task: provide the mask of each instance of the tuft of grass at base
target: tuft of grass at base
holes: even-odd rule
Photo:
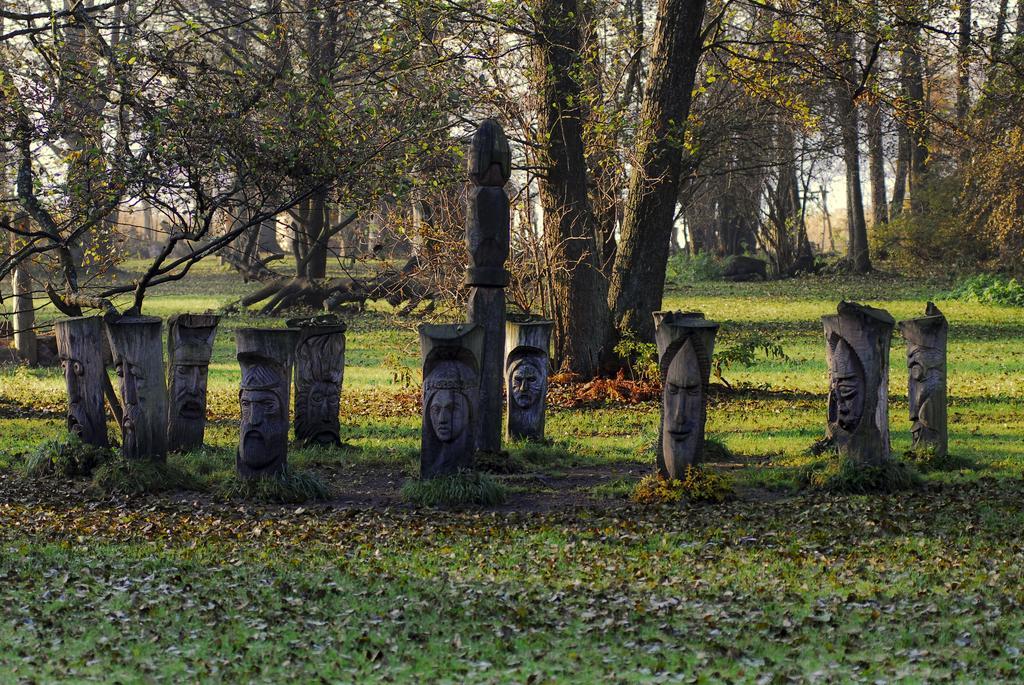
[[[730,498],[734,493],[730,479],[699,467],[687,467],[683,480],[667,479],[657,472],[643,477],[634,487],[630,497],[634,502],[641,504],[667,504],[678,503],[684,500],[696,502],[710,502],[721,503]]]
[[[221,495],[230,498],[282,504],[299,504],[327,499],[332,495],[329,486],[315,473],[287,466],[282,472],[273,476],[251,479],[234,478],[220,484],[218,490]]]
[[[55,475],[66,477],[78,477],[91,475],[98,466],[113,459],[113,453],[107,448],[102,448],[84,443],[75,435],[65,433],[64,435],[45,441],[27,456],[23,468],[25,475],[32,477]]]
[[[922,482],[920,475],[912,465],[895,459],[891,459],[878,466],[862,464],[834,453],[829,459],[814,462],[806,466],[800,474],[799,480],[802,487],[839,494],[857,494],[890,493],[919,487]]]
[[[203,490],[202,485],[193,475],[175,465],[147,460],[128,460],[118,456],[100,465],[93,473],[92,487],[103,495],[137,495],[149,493],[183,490]]]
[[[401,491],[403,498],[412,503],[424,506],[458,507],[465,506],[493,506],[506,502],[508,492],[506,487],[484,473],[461,470],[454,474],[425,480],[417,479],[407,481],[403,486]]]
[[[966,469],[975,469],[977,465],[971,460],[965,457],[949,454],[940,454],[933,448],[929,447],[915,450],[911,449],[904,452],[904,461],[912,466],[921,473],[926,473],[938,471],[956,471]]]

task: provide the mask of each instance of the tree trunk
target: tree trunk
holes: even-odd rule
[[[579,10],[576,0],[537,0],[535,7],[538,32],[534,55],[541,109],[538,113],[540,165],[546,170],[539,177],[539,194],[543,210],[544,236],[553,276],[552,290],[555,358],[562,368],[587,378],[597,374],[603,349],[600,332],[607,327],[607,282],[602,272],[596,242],[596,222],[589,201],[580,104],[581,95],[579,83],[575,79],[581,68],[579,61],[581,40],[578,22]]]
[[[69,432],[76,436],[84,443],[104,448],[109,446],[104,408],[104,386],[108,380],[104,363],[103,344],[104,332],[102,319],[98,317],[80,317],[58,321],[54,325],[56,342],[66,384],[68,399],[68,410],[66,424]]]
[[[619,335],[630,333],[648,341],[654,338],[653,312],[661,308],[669,246],[672,234],[683,166],[683,135],[689,113],[695,76],[701,53],[702,27],[705,5],[704,0],[659,0],[649,75],[640,118],[643,123],[636,142],[637,163],[631,174],[617,257],[611,274],[609,304],[615,329],[609,333],[612,341]]]
[[[889,209],[890,218],[894,219],[902,213],[905,200],[910,160],[910,135],[907,126],[901,122],[898,128],[897,137],[898,141],[896,166],[894,174],[894,179],[892,197]]]
[[[960,5],[959,10],[957,55],[957,67],[958,81],[956,107],[957,124],[962,127],[965,122],[970,106],[970,70],[971,26],[972,7],[971,0],[959,0]]]
[[[923,58],[920,44],[921,33],[919,28],[912,28],[903,55],[905,62],[905,90],[911,115],[909,124],[910,138],[910,155],[909,186],[912,214],[919,215],[925,210],[924,187],[928,161],[929,128],[925,117],[926,105],[925,100]]]
[[[838,109],[840,120],[844,162],[846,167],[848,232],[847,257],[853,270],[857,273],[867,273],[872,269],[868,250],[866,221],[864,213],[860,167],[859,132],[859,119],[856,106],[852,99],[852,90],[858,79],[854,72],[855,66],[856,48],[854,34],[844,32],[836,36],[836,46],[844,44],[849,52],[844,69],[844,77],[838,84],[837,91]]]
[[[14,342],[19,358],[30,366],[36,366],[38,362],[38,353],[37,338],[35,330],[35,313],[30,274],[27,263],[23,262],[18,264],[12,275],[13,296],[13,308]]]
[[[882,113],[878,102],[874,101],[868,106],[867,115],[868,148],[869,158],[869,174],[873,220],[873,226],[877,227],[887,222],[889,217],[884,165],[885,164],[883,138]]]

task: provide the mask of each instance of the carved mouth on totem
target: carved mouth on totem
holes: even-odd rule
[[[266,441],[262,433],[256,430],[248,430],[243,437],[243,450],[242,452],[245,462],[251,466],[258,467],[268,462],[266,451]]]
[[[668,430],[669,433],[675,441],[681,442],[689,438],[693,431],[689,426],[684,426],[682,427],[675,427]]]
[[[178,413],[181,418],[192,420],[198,420],[203,418],[203,407],[197,400],[187,400],[181,405]]]

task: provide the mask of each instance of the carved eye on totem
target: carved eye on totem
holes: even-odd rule
[[[69,358],[61,358],[61,365],[65,372],[71,371],[70,372],[77,376],[84,376],[84,367],[82,363],[75,359]]]
[[[683,393],[688,397],[697,397],[700,392],[700,385],[696,384],[688,385],[681,385],[669,382],[667,385],[668,394],[674,396]]]

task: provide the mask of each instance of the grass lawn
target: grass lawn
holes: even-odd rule
[[[711,468],[733,480],[738,497],[719,505],[640,506],[625,498],[632,485],[652,468],[659,405],[614,403],[549,411],[547,449],[510,446],[520,472],[496,477],[510,492],[506,504],[483,510],[416,509],[401,500],[401,484],[416,472],[419,426],[416,390],[394,379],[418,380],[416,324],[378,308],[350,317],[342,405],[344,450],[291,450],[290,462],[330,483],[330,502],[277,506],[233,499],[216,487],[231,480],[239,419],[233,329],[245,325],[284,325],[248,315],[223,320],[211,369],[208,448],[170,461],[195,476],[200,490],[102,498],[84,480],[26,479],[20,469],[30,451],[63,427],[64,382],[56,369],[0,368],[0,682],[439,682],[443,683],[708,682],[1019,680],[1024,669],[1024,480],[1024,318],[1020,310],[943,299],[950,284],[881,276],[866,280],[801,279],[767,284],[670,284],[666,308],[699,309],[722,324],[719,351],[755,331],[781,342],[787,357],[723,370],[732,387],[710,399],[708,434],[728,446],[734,457]],[[924,474],[924,488],[889,496],[836,496],[798,490],[797,473],[812,460],[804,451],[823,432],[827,383],[820,315],[833,313],[840,297],[887,308],[898,320],[923,313],[926,299],[934,299],[949,319],[950,451],[972,467]],[[193,277],[148,297],[145,312],[161,316],[218,307],[251,289],[229,272],[201,264]],[[890,420],[895,454],[909,447],[903,344],[897,334],[892,353]]]

